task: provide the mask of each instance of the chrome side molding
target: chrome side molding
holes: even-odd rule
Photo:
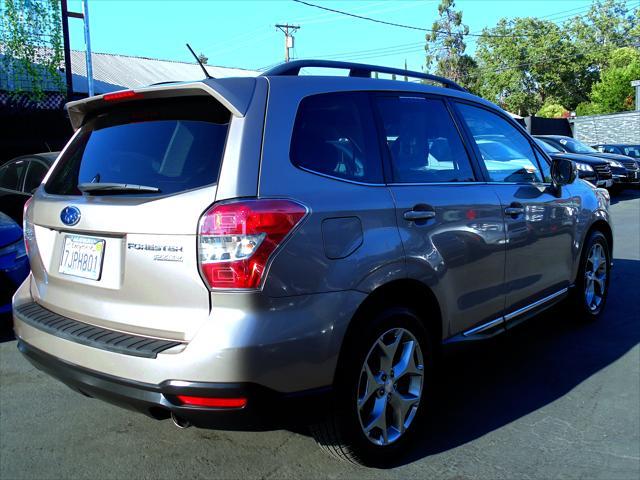
[[[485,332],[493,327],[504,323],[504,317],[500,317],[498,318],[473,328],[462,333],[462,335],[466,337],[474,335]]]
[[[521,308],[511,313],[504,316],[505,321],[509,322],[517,317],[537,308],[567,293],[569,288],[564,288],[531,304]]]
[[[506,331],[508,325],[518,323],[516,320],[525,315],[532,312],[537,312],[549,307],[555,303],[555,301],[566,295],[569,290],[568,286],[554,293],[505,315],[467,330],[448,339],[443,343],[453,343],[462,341],[473,340],[486,339]]]

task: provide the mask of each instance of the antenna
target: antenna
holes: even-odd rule
[[[186,45],[189,50],[193,55],[197,62],[200,66],[205,74],[206,78],[211,79],[215,78],[210,75],[201,61],[194,51],[188,43],[186,43]]]

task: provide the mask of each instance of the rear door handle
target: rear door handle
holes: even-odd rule
[[[435,218],[437,212],[430,210],[421,211],[419,210],[409,210],[411,211],[404,212],[403,216],[405,220],[411,221],[422,220],[426,220]]]
[[[510,216],[515,217],[524,213],[524,206],[518,203],[512,203],[510,206],[505,208],[504,211],[505,215],[509,215]]]

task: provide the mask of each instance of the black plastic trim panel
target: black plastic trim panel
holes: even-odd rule
[[[15,308],[14,313],[18,319],[36,328],[61,338],[92,347],[133,356],[151,358],[156,358],[158,353],[181,344],[182,342],[158,339],[115,331],[79,322],[47,310],[35,302],[31,302]]]
[[[326,409],[332,404],[331,387],[323,387],[305,391],[282,393],[254,383],[219,383],[166,380],[158,384],[145,383],[115,376],[78,366],[44,352],[18,339],[18,349],[35,367],[62,382],[83,395],[99,399],[130,410],[137,411],[157,419],[166,419],[172,414],[197,427],[230,430],[253,431],[280,429],[288,425],[320,421],[326,413]],[[247,405],[242,408],[209,408],[184,405],[178,399],[179,395],[226,398],[233,397],[247,397]]]

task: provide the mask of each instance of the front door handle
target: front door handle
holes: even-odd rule
[[[409,210],[411,211],[404,212],[403,216],[405,220],[412,221],[416,221],[432,219],[436,217],[436,212],[431,210],[419,211],[421,210]]]
[[[510,205],[510,206],[505,208],[504,211],[505,215],[508,215],[512,217],[516,217],[524,213],[524,206],[521,204],[515,202]]]

